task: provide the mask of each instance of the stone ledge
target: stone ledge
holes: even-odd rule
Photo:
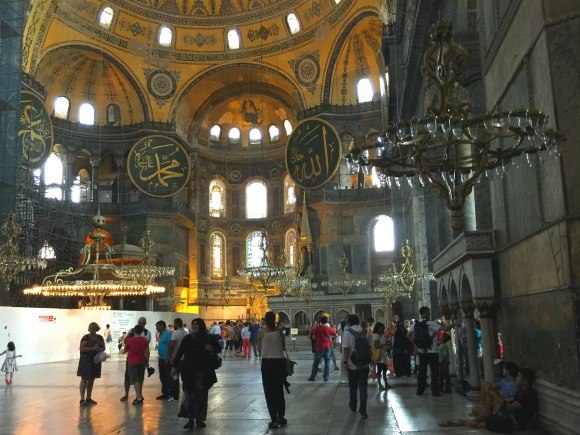
[[[539,399],[540,404],[539,421],[541,427],[546,429],[551,433],[559,435],[567,435],[572,433],[576,433],[580,425],[580,393],[564,387],[558,386],[552,383],[538,379],[535,384]]]

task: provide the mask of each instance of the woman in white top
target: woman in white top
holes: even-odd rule
[[[269,429],[275,429],[287,424],[285,417],[285,401],[283,388],[286,380],[286,370],[284,358],[285,339],[277,327],[275,319],[275,315],[272,311],[265,314],[265,327],[259,331],[258,340],[258,349],[262,357],[261,369],[263,386],[266,402],[271,418],[269,425]]]
[[[375,360],[377,369],[377,379],[379,391],[382,391],[390,388],[387,379],[387,367],[388,359],[387,344],[385,334],[385,324],[378,322],[374,325],[372,337],[373,354],[378,350],[379,354],[378,358]],[[384,387],[381,381],[382,379],[384,382]]]

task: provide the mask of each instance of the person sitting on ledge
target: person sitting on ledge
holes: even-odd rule
[[[505,362],[502,369],[504,377],[494,385],[486,382],[482,384],[481,391],[481,403],[473,407],[471,415],[477,418],[483,413],[484,417],[498,410],[498,404],[493,402],[489,393],[494,392],[498,393],[500,398],[508,400],[514,397],[520,389],[516,381],[516,377],[518,373],[518,368],[516,364],[512,362]],[[491,405],[491,409],[487,410]]]
[[[532,387],[535,377],[534,371],[528,368],[520,368],[518,372],[516,382],[520,390],[512,397],[503,398],[498,390],[488,389],[486,395],[489,397],[487,406],[481,410],[479,415],[474,419],[463,422],[466,426],[475,427],[484,422],[487,429],[494,432],[510,433],[516,428],[525,429],[538,411],[538,400],[536,392]],[[491,413],[496,405],[498,409],[495,413]]]

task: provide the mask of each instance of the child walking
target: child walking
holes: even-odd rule
[[[16,355],[15,349],[15,345],[12,341],[7,344],[7,349],[0,354],[0,356],[6,354],[6,358],[1,367],[1,371],[5,372],[5,379],[6,385],[11,385],[13,381],[13,373],[18,370],[16,358],[23,356],[21,355]]]

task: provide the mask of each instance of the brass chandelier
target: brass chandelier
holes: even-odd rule
[[[404,178],[409,185],[430,183],[446,201],[446,205],[451,211],[452,227],[457,230],[463,229],[462,210],[468,195],[472,192],[473,186],[483,175],[490,177],[492,169],[501,175],[507,171],[510,161],[524,153],[529,164],[533,154],[542,153],[557,159],[560,155],[559,143],[563,140],[562,134],[548,128],[548,115],[533,109],[501,110],[478,117],[472,116],[471,104],[467,101],[465,89],[460,85],[464,77],[466,52],[462,46],[455,41],[451,24],[441,20],[432,26],[430,34],[431,42],[423,57],[422,73],[433,96],[424,118],[396,122],[377,137],[376,144],[354,147],[346,157],[352,173],[368,172],[368,167],[374,167],[382,184],[389,186],[393,184],[399,185]]]
[[[154,278],[174,275],[174,267],[160,267],[153,264],[151,251],[154,245],[150,237],[150,232],[146,231],[140,241],[140,246],[144,252],[140,265],[115,265],[111,258],[112,248],[104,242],[108,234],[103,228],[105,220],[99,213],[92,218],[93,229],[89,234],[88,242],[81,251],[81,263],[78,268],[69,268],[45,277],[41,285],[24,290],[25,295],[38,295],[48,297],[87,297],[90,301],[82,308],[101,310],[107,310],[112,308],[105,302],[105,297],[139,296],[163,293],[165,288],[156,284]]]
[[[321,284],[324,287],[334,287],[339,289],[345,299],[349,291],[354,287],[366,286],[368,280],[352,278],[347,271],[349,261],[344,252],[342,252],[341,256],[336,259],[336,263],[338,267],[339,271],[337,275],[331,279],[322,281]]]
[[[10,284],[18,274],[25,270],[38,269],[42,269],[46,268],[47,264],[46,260],[41,258],[24,256],[20,255],[16,240],[22,231],[21,227],[16,220],[15,214],[11,213],[1,227],[1,231],[6,240],[5,244],[0,246],[0,278],[6,283],[8,290]]]

